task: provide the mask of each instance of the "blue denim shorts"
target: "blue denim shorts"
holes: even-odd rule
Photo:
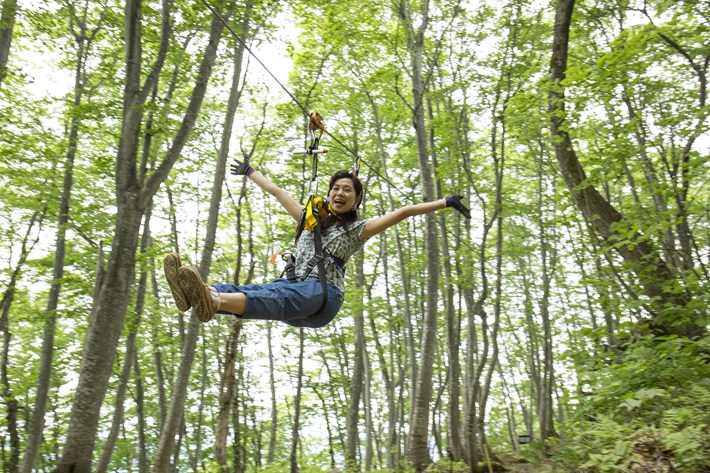
[[[221,293],[244,293],[247,297],[245,315],[231,314],[243,319],[276,320],[297,327],[319,328],[332,321],[341,307],[343,298],[340,289],[332,284],[327,284],[327,305],[317,314],[313,314],[321,307],[323,295],[320,281],[316,277],[292,283],[283,277],[272,282],[264,284],[252,284],[240,286],[229,284],[212,284]]]

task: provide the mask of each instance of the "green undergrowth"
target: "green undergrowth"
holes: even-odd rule
[[[574,416],[560,431],[565,433],[550,444],[555,470],[574,472],[658,472],[698,473],[710,472],[710,337],[697,341],[691,341],[674,338],[648,340],[631,346],[619,361],[586,373],[591,391],[582,401]]]

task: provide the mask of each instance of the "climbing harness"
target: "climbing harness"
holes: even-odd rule
[[[320,139],[324,132],[323,117],[316,112],[309,113],[308,126],[311,141],[305,150],[293,153],[297,155],[312,155],[312,172],[308,187],[308,198],[302,211],[300,224],[304,230],[312,231],[314,242],[314,256],[307,262],[305,274],[299,280],[308,280],[314,268],[318,267],[318,277],[322,291],[322,299],[320,307],[310,316],[319,314],[325,308],[328,300],[326,270],[326,260],[330,259],[342,270],[345,261],[336,257],[323,248],[321,229],[321,220],[328,215],[328,206],[321,197],[316,196],[317,190],[318,161],[320,155],[328,153],[326,148],[320,148]],[[281,276],[293,283],[299,281],[295,271],[295,256],[291,253],[282,253],[278,252],[271,259],[271,263],[275,264],[276,259],[279,255],[286,264]]]

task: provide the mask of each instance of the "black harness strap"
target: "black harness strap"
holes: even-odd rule
[[[291,283],[295,283],[298,279],[295,272],[295,256],[291,253],[287,253],[283,255],[283,260],[287,262],[281,275],[283,278],[285,274],[286,279]]]
[[[318,212],[313,212],[316,219],[316,225],[313,230],[315,253],[313,258],[316,258],[318,270],[318,274],[321,286],[323,292],[321,305],[318,310],[314,312],[311,316],[319,314],[324,309],[327,304],[328,299],[326,274],[325,267],[325,257],[322,246],[322,238],[320,229],[321,223],[320,217]]]

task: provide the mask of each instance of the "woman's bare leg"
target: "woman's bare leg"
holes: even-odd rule
[[[225,311],[241,315],[245,315],[247,296],[243,293],[220,293],[220,297],[221,301],[220,305],[219,310]]]

